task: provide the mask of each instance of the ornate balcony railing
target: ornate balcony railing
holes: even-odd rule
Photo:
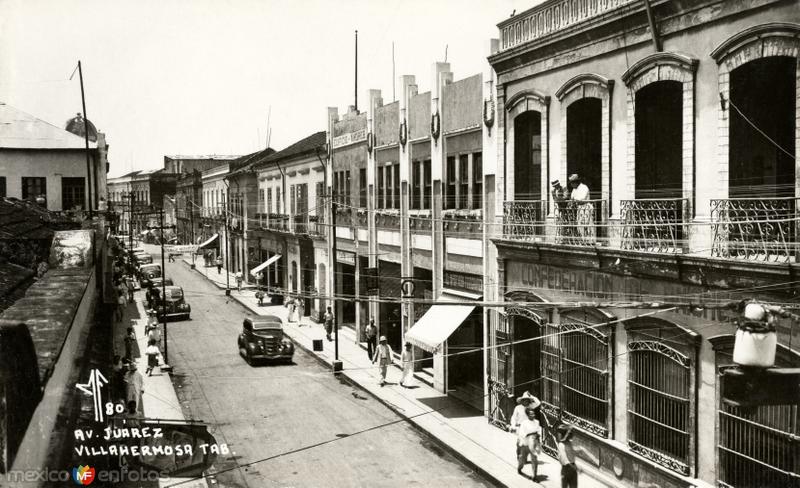
[[[409,226],[412,231],[425,231],[430,232],[432,229],[432,218],[430,214],[425,215],[423,214],[418,214],[414,215],[409,215]]]
[[[508,201],[504,202],[504,217],[503,234],[505,238],[517,240],[533,240],[544,235],[544,224],[547,211],[547,202],[543,200],[534,200],[532,201]]]
[[[556,230],[555,234],[557,243],[562,244],[584,246],[590,246],[606,242],[607,232],[607,201],[599,199],[578,202],[572,201],[556,202],[554,208]]]
[[[376,212],[376,228],[383,230],[394,230],[399,231],[401,227],[400,216],[398,211],[382,211],[380,210]]]
[[[353,223],[352,214],[352,209],[348,208],[336,207],[336,227],[351,227]]]
[[[326,229],[324,223],[324,218],[320,216],[314,215],[310,215],[308,222],[308,234],[314,236],[322,236],[326,235]]]
[[[267,220],[267,228],[273,230],[285,232],[289,232],[289,225],[290,219],[289,215],[285,214],[269,213]]]
[[[565,29],[589,19],[612,11],[620,7],[634,2],[634,0],[551,0],[536,6],[499,24],[500,46],[500,52],[505,51],[530,41],[541,38],[558,31]]]
[[[458,211],[445,211],[443,214],[443,230],[448,234],[455,234],[462,238],[482,239],[483,226],[482,211],[475,211],[468,213],[461,213]]]
[[[621,209],[622,249],[650,252],[673,253],[685,252],[686,224],[689,214],[689,199],[638,199],[636,200],[621,200],[620,205]]]
[[[768,262],[788,262],[796,260],[796,248],[798,227],[796,223],[798,203],[799,198],[787,197],[766,199],[754,198],[717,199],[711,202],[712,256],[727,258]]]

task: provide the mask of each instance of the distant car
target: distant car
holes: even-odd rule
[[[156,309],[159,321],[164,314],[167,318],[174,317],[178,317],[184,320],[190,320],[191,306],[185,301],[183,289],[178,286],[165,286],[165,296],[161,298],[161,303]]]
[[[242,332],[238,338],[238,346],[240,355],[251,365],[257,360],[281,360],[291,362],[294,354],[294,344],[283,332],[281,319],[275,316],[267,315],[252,318],[248,317],[244,319]]]
[[[153,259],[151,254],[146,253],[134,253],[134,259],[135,259],[138,266],[140,267],[145,264],[149,264],[153,263]]]
[[[150,280],[150,283],[151,287],[160,288],[162,287],[162,281],[163,283],[164,281],[163,286],[174,286],[174,281],[170,278],[155,277]]]
[[[162,277],[162,270],[159,264],[151,264],[144,264],[139,267],[138,276],[139,274],[139,282],[143,288],[149,288],[153,279]]]

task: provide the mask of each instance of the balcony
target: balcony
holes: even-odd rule
[[[500,52],[506,51],[531,41],[543,38],[560,31],[563,31],[591,19],[600,17],[628,4],[637,3],[632,0],[551,0],[536,6],[499,24],[500,46]]]
[[[312,236],[323,236],[327,235],[327,229],[324,223],[324,216],[310,215],[308,221],[308,234]]]
[[[607,221],[608,209],[607,200],[596,199],[577,202],[562,202],[556,203],[554,208],[555,226],[555,241],[560,244],[584,246],[591,246],[599,244],[607,244]]]
[[[507,239],[516,240],[534,240],[541,239],[545,233],[545,217],[547,213],[547,202],[543,200],[532,200],[530,201],[508,201],[504,202],[503,236]]]
[[[336,227],[350,227],[353,225],[352,210],[351,208],[336,207]]]
[[[621,200],[620,205],[620,217],[622,229],[622,249],[647,252],[666,253],[675,253],[686,252],[686,224],[690,216],[688,199],[637,199],[635,200]]]
[[[457,211],[449,210],[443,212],[443,229],[446,234],[469,239],[482,239],[483,231],[483,220],[481,210],[471,211]]]
[[[272,230],[283,232],[289,232],[290,223],[290,219],[289,215],[285,214],[269,213],[267,215],[266,228]]]
[[[401,225],[401,221],[399,211],[393,210],[378,210],[376,213],[376,218],[375,223],[377,229],[381,230],[400,231]]]
[[[796,261],[798,228],[795,222],[797,216],[798,198],[788,197],[767,199],[751,198],[719,199],[711,201],[711,210],[712,256],[740,260],[787,263]]]

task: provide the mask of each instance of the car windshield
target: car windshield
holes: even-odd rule
[[[266,320],[268,321],[253,322],[253,330],[282,330],[282,323],[278,320]]]

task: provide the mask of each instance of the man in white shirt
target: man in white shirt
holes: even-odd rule
[[[571,174],[568,179],[568,184],[570,188],[570,198],[574,207],[577,236],[583,241],[593,240],[595,235],[594,222],[594,206],[590,199],[590,191],[587,185],[583,183],[581,177],[577,174]]]

